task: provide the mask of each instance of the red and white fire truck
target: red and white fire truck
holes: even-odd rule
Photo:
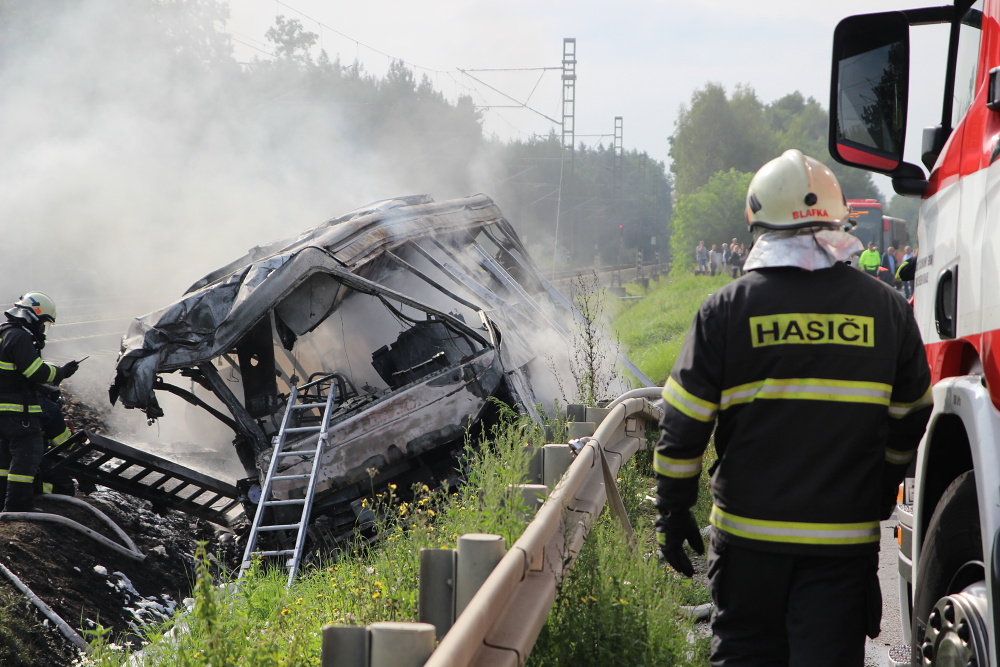
[[[900,602],[905,636],[915,650],[891,654],[890,664],[998,666],[1000,635],[1000,317],[1000,228],[1000,174],[1000,0],[958,0],[952,5],[855,16],[843,20],[835,31],[831,91],[830,151],[837,161],[889,176],[897,193],[922,198],[917,235],[919,250],[914,305],[933,375],[934,410],[898,513]],[[939,124],[924,129],[920,165],[903,161],[907,125],[911,35],[933,23],[948,26],[948,47],[940,56],[946,67]]]

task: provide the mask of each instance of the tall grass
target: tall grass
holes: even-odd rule
[[[630,291],[645,297],[640,300],[622,301],[615,316],[613,325],[626,355],[652,380],[660,386],[664,383],[676,359],[696,311],[706,297],[732,280],[726,276],[688,276],[682,277],[666,276],[652,283],[644,295],[637,286],[630,286]]]
[[[218,586],[211,574],[210,557],[202,552],[189,611],[167,625],[146,628],[142,658],[129,663],[170,667],[320,665],[322,627],[328,624],[366,625],[380,621],[417,621],[419,557],[421,548],[453,548],[462,533],[484,532],[502,535],[509,547],[524,530],[525,520],[519,493],[508,487],[522,481],[530,458],[524,444],[542,444],[542,432],[529,421],[509,413],[484,444],[466,447],[465,472],[469,483],[452,493],[419,487],[403,502],[394,488],[375,502],[375,513],[381,516],[382,540],[372,546],[358,542],[351,553],[306,567],[287,591],[285,569],[256,565],[238,584]],[[570,576],[562,583],[558,602],[537,645],[532,665],[590,664],[669,665],[703,664],[704,640],[692,640],[691,624],[677,613],[677,605],[704,602],[704,593],[667,571],[656,560],[650,519],[649,478],[638,469],[644,464],[635,457],[622,469],[620,484],[640,542],[639,550],[628,552],[617,525],[601,517]],[[86,665],[115,666],[126,664],[131,651],[100,639]],[[556,656],[577,656],[573,664]]]
[[[580,665],[623,665],[648,667],[707,664],[708,639],[694,631],[691,621],[679,612],[679,606],[700,604],[708,600],[705,590],[691,581],[667,571],[655,556],[657,548],[652,533],[653,509],[649,476],[644,460],[650,458],[641,452],[619,470],[618,485],[638,541],[637,550],[628,550],[621,526],[606,511],[596,522],[576,562],[561,586],[556,603],[528,661],[529,667],[576,667]]]
[[[3,586],[0,590],[0,665],[7,667],[30,667],[37,664],[38,653],[31,638],[45,632],[32,614],[30,603],[11,587],[7,590],[7,580],[3,578]]]

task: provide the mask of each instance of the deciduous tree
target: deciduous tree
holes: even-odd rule
[[[753,174],[732,169],[715,173],[704,186],[691,193],[678,195],[672,221],[673,229],[670,242],[674,271],[685,272],[691,270],[695,262],[694,250],[698,242],[704,240],[707,248],[716,243],[721,251],[721,243],[727,242],[736,237],[750,246],[750,238],[746,230],[745,204],[747,188]]]

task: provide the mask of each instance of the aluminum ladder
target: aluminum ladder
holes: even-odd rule
[[[279,432],[275,439],[274,448],[240,568],[240,579],[248,571],[255,557],[286,557],[285,567],[288,571],[287,586],[291,586],[300,567],[315,489],[321,455],[328,441],[328,427],[337,393],[335,383],[330,381],[325,403],[298,401],[303,393],[314,387],[319,388],[334,375],[329,375],[310,382],[300,387],[293,386]],[[295,537],[295,544],[293,549],[257,550],[257,543],[262,532],[290,531]],[[306,497],[298,499],[276,500],[271,498],[273,482],[284,480],[304,480],[306,485]],[[305,460],[312,459],[310,474],[278,474],[279,463],[287,456],[296,456]],[[316,448],[310,451],[284,451],[288,436],[318,433]],[[268,518],[273,518],[274,512],[268,512],[269,508],[296,506],[301,508],[299,520],[294,523],[267,523]],[[293,426],[302,411],[314,410],[323,405],[323,414],[318,425],[310,426]]]

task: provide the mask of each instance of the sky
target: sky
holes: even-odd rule
[[[0,118],[0,218],[33,222],[21,229],[22,245],[46,247],[44,258],[14,245],[0,250],[0,281],[12,299],[25,290],[13,276],[26,276],[33,289],[61,294],[131,293],[147,310],[169,302],[199,277],[243,254],[252,245],[282,238],[368,202],[403,193],[431,193],[439,199],[469,194],[424,173],[403,173],[393,150],[371,151],[342,136],[327,110],[274,104],[241,108],[242,93],[220,72],[179,72],[169,36],[142,5],[124,0],[66,3],[72,12],[25,35],[29,42],[0,63]],[[612,145],[616,116],[622,116],[623,144],[666,163],[678,109],[709,82],[722,84],[731,94],[739,84],[751,87],[765,104],[797,91],[828,106],[831,42],[836,22],[852,13],[892,9],[894,0],[846,0],[822,3],[781,0],[686,2],[623,0],[614,5],[587,0],[414,3],[400,1],[230,0],[228,26],[238,60],[270,59],[265,33],[280,14],[318,35],[317,49],[347,65],[357,60],[370,75],[382,76],[392,61],[401,60],[448,96],[468,95],[483,108],[484,131],[505,140],[557,131],[562,105],[561,63],[564,37],[576,39],[576,138],[587,145]],[[911,114],[907,159],[917,163],[920,128],[934,123],[942,76],[931,62],[943,53],[943,43],[924,48],[916,41],[911,93],[920,112]],[[468,168],[477,191],[493,193],[498,166],[486,154]],[[79,252],[87,245],[105,250],[100,255]],[[342,150],[338,160],[330,160],[330,145]]]
[[[321,0],[240,0],[231,3],[229,25],[236,53],[241,59],[266,58],[270,49],[263,36],[277,14],[300,20],[304,29],[316,33],[329,56],[347,63],[358,60],[371,74],[383,74],[391,58],[404,60],[421,76],[426,74],[445,95],[468,94],[480,105],[491,107],[483,113],[485,131],[504,139],[521,138],[559,128],[551,120],[561,116],[561,64],[564,38],[576,38],[577,75],[575,109],[577,142],[613,144],[614,117],[622,116],[623,148],[645,151],[654,159],[669,162],[669,137],[674,131],[678,108],[689,103],[692,93],[710,82],[721,83],[730,94],[739,85],[749,85],[766,104],[796,90],[828,107],[832,37],[837,23],[847,15],[910,8],[896,0],[842,0],[838,2],[803,2],[799,0],[714,1],[624,0],[614,4],[589,0],[512,0],[486,3],[449,0],[427,3],[375,0],[363,2],[332,2]],[[921,112],[911,114],[907,158],[918,163],[920,128],[937,122],[943,69],[934,62],[945,52],[939,27],[914,30],[911,106],[918,103]],[[500,109],[495,106],[515,104],[508,97],[533,109]],[[458,71],[527,68],[520,72],[463,72]],[[556,68],[545,72],[528,68]]]
[[[17,242],[0,247],[0,303],[11,303],[24,291],[45,291],[59,303],[60,322],[45,355],[56,364],[90,355],[78,378],[91,374],[95,393],[105,395],[124,321],[171,304],[196,280],[259,245],[288,236],[372,201],[401,194],[429,193],[439,200],[470,193],[451,191],[431,174],[406,172],[399,167],[394,140],[375,152],[342,135],[327,110],[276,104],[240,107],[245,91],[225,89],[233,81],[220,72],[180,70],[169,34],[132,0],[93,0],[65,5],[73,9],[57,21],[30,23],[25,43],[0,59],[0,219],[16,230]],[[382,76],[392,60],[401,59],[448,96],[467,94],[484,107],[484,130],[505,140],[556,130],[562,99],[560,73],[564,37],[576,38],[576,136],[587,145],[612,144],[615,116],[623,117],[623,145],[665,162],[678,109],[710,81],[730,90],[748,84],[766,104],[797,90],[828,106],[831,36],[837,21],[848,14],[899,8],[887,0],[845,0],[835,3],[719,0],[713,3],[622,0],[615,4],[581,0],[422,3],[382,0],[349,3],[312,0],[231,0],[229,26],[238,59],[270,58],[264,34],[278,15],[296,19],[319,36],[319,48],[346,64],[357,60],[371,75]],[[907,158],[917,163],[920,127],[934,124],[942,75],[930,62],[944,53],[940,44],[925,48],[916,42],[910,101],[921,109],[911,116]],[[478,190],[491,195],[497,164],[468,164]],[[73,329],[75,318],[106,329]],[[512,98],[532,109],[501,109]],[[329,159],[333,144],[342,152]]]

